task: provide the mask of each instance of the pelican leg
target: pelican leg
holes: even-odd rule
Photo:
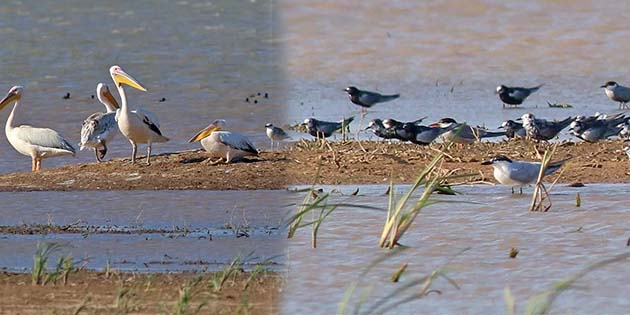
[[[147,166],[151,165],[150,161],[152,146],[150,142],[147,145],[147,153],[146,164]]]
[[[514,191],[514,187],[511,187],[511,193],[514,194],[515,192]]]
[[[132,141],[130,141],[130,142],[132,146],[132,152],[131,163],[134,164],[135,162],[137,150],[137,144]]]
[[[230,152],[227,152],[226,155],[226,164],[229,164],[231,161]]]
[[[36,159],[34,158],[32,158],[32,172],[35,172],[36,170]]]
[[[41,160],[40,158],[36,158],[35,161],[35,171],[37,171],[41,170]]]

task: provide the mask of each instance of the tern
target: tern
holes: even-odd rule
[[[582,140],[588,142],[596,142],[619,134],[622,129],[621,125],[625,122],[625,117],[622,113],[609,118],[601,118],[601,115],[586,118],[578,117],[569,125],[569,132],[573,135]],[[595,119],[591,118],[595,117]]]
[[[366,126],[365,130],[370,130],[378,137],[385,139],[395,139],[404,140],[396,134],[396,129],[392,128],[386,128],[384,125],[383,121],[380,119],[374,119],[369,122],[367,128]]]
[[[14,121],[16,113],[23,95],[23,86],[13,86],[8,92],[6,96],[0,101],[0,111],[9,104],[15,102],[14,106],[7,120],[5,128],[5,133],[8,140],[15,150],[24,155],[32,157],[32,172],[37,171],[41,169],[41,165],[42,159],[59,156],[71,155],[74,156],[76,152],[72,145],[62,137],[59,133],[54,130],[46,128],[38,128],[27,125],[16,125]]]
[[[561,121],[550,121],[543,119],[537,119],[532,113],[527,113],[522,115],[521,119],[523,122],[523,126],[526,131],[527,137],[539,141],[547,141],[555,137],[565,128],[570,125],[574,118],[569,117]]]
[[[495,179],[501,184],[512,187],[512,193],[514,193],[514,187],[519,187],[522,195],[522,187],[536,183],[540,170],[541,162],[514,161],[503,155],[497,155],[489,160],[481,163],[481,165],[491,165],[494,170],[493,174]],[[550,175],[562,167],[568,159],[550,163],[549,163],[545,171],[544,176]]]
[[[433,127],[439,127],[448,130],[440,136],[445,141],[451,141],[455,143],[471,143],[484,138],[505,136],[507,132],[493,132],[477,127],[472,127],[466,124],[457,122],[451,118],[443,118],[438,121],[428,126]]]
[[[309,118],[304,120],[304,123],[307,127],[309,134],[317,138],[324,137],[322,138],[327,138],[333,135],[333,133],[347,129],[349,132],[349,124],[354,120],[354,116],[349,118],[338,122],[321,121],[314,118]]]
[[[497,86],[495,93],[499,95],[499,97],[503,103],[503,109],[506,105],[517,106],[522,104],[525,99],[530,95],[538,90],[543,84],[537,86],[529,88],[519,87],[510,87],[503,85]]]
[[[614,81],[609,81],[600,87],[605,89],[605,93],[608,98],[615,102],[619,102],[619,109],[628,109],[627,103],[630,101],[630,88],[620,85]]]
[[[508,120],[504,122],[503,122],[501,126],[497,127],[500,129],[504,129],[508,138],[523,138],[526,136],[526,132],[521,123],[518,123],[512,120]]]
[[[271,151],[273,151],[275,142],[280,142],[284,140],[290,139],[290,138],[282,128],[274,126],[272,123],[267,123],[265,126],[266,130],[266,134],[267,136],[271,141]]]
[[[378,103],[387,102],[399,98],[399,94],[388,95],[384,95],[379,93],[365,90],[361,90],[353,86],[350,86],[343,90],[348,93],[348,95],[351,102],[355,104],[364,108],[369,108]]]

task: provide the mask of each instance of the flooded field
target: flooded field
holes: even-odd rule
[[[449,197],[436,195],[435,199],[448,200],[456,203],[439,203],[425,208],[401,240],[401,244],[409,247],[406,251],[378,264],[365,275],[361,274],[369,265],[388,251],[378,248],[378,242],[385,220],[386,212],[343,207],[333,212],[319,228],[317,249],[311,249],[311,228],[304,228],[289,244],[288,280],[283,302],[283,313],[334,314],[352,282],[359,281],[358,290],[345,309],[350,315],[358,302],[363,301],[361,314],[365,314],[383,297],[436,269],[444,267],[448,276],[458,284],[458,290],[442,278],[437,279],[430,288],[435,290],[422,299],[400,304],[387,313],[494,314],[508,314],[503,289],[508,286],[516,299],[517,313],[523,313],[530,297],[551,288],[554,282],[574,275],[591,264],[628,251],[627,244],[629,233],[626,223],[630,218],[626,205],[628,185],[594,184],[582,188],[554,187],[551,197],[553,205],[548,213],[528,212],[532,189],[526,189],[524,195],[512,195],[507,187],[495,186],[456,187],[461,195]],[[558,297],[551,310],[555,314],[625,314],[630,304],[624,290],[630,280],[627,260],[594,271],[577,282],[574,287]],[[338,190],[332,202],[385,207],[387,203],[386,186],[323,186],[325,191]],[[405,262],[408,266],[399,283],[392,283],[390,277]],[[512,247],[519,251],[515,259],[509,257]],[[397,294],[387,302],[399,301],[404,294]],[[578,191],[581,196],[581,208],[575,205]],[[406,192],[406,186],[399,186],[397,193]],[[413,292],[420,292],[422,284],[417,284]],[[350,195],[359,187],[359,196]]]
[[[108,263],[113,268],[123,271],[151,271],[218,270],[224,267],[237,257],[241,257],[250,268],[259,262],[277,270],[284,262],[285,236],[281,234],[283,220],[288,210],[277,205],[278,200],[283,200],[287,192],[279,191],[229,192],[193,191],[156,191],[58,192],[1,193],[1,198],[12,207],[0,209],[0,268],[10,271],[27,271],[32,267],[34,254],[38,243],[51,242],[61,244],[63,248],[54,256],[67,255],[83,260],[88,269],[103,270]]]

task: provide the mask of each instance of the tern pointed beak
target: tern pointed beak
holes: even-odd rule
[[[188,141],[190,143],[200,141],[212,134],[212,132],[220,130],[220,127],[214,124],[212,124],[207,127],[203,129],[200,131]]]
[[[489,160],[487,161],[481,162],[481,165],[489,165],[493,164],[493,162]]]
[[[125,84],[136,89],[146,92],[147,90],[131,76],[125,72],[119,67],[115,69],[110,70],[110,71],[112,78],[117,85],[124,84]]]
[[[600,88],[605,88],[608,86],[606,85],[601,85]]]
[[[432,123],[428,126],[433,127],[439,127],[439,123],[435,122],[436,123]]]
[[[505,127],[502,126],[498,126],[497,129],[502,129]]]

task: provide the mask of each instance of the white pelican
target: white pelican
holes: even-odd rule
[[[98,112],[93,114],[86,118],[82,125],[80,149],[82,150],[88,146],[93,149],[98,162],[101,162],[107,151],[107,144],[113,139],[117,132],[116,111],[119,107],[117,102],[109,90],[107,84],[99,83],[97,86],[97,96],[99,101],[106,107],[106,113]]]
[[[110,74],[118,90],[121,100],[121,107],[116,113],[116,119],[120,132],[128,139],[132,146],[132,153],[131,162],[135,163],[137,148],[138,143],[147,143],[147,158],[146,163],[150,166],[150,160],[152,143],[157,142],[167,142],[170,138],[163,136],[159,128],[159,123],[153,114],[147,111],[139,109],[134,111],[130,110],[126,99],[126,95],[122,85],[125,84],[142,91],[147,91],[135,79],[123,71],[121,67],[115,65],[110,68]]]
[[[15,150],[24,155],[32,157],[32,171],[36,171],[41,169],[41,160],[45,158],[67,155],[75,156],[75,150],[69,142],[68,142],[55,131],[47,128],[38,128],[27,125],[15,126],[14,121],[17,109],[23,94],[23,87],[19,86],[15,86],[10,89],[8,93],[0,102],[0,110],[10,103],[14,101],[15,104],[7,120],[5,128],[6,137]]]
[[[216,157],[225,158],[227,164],[234,160],[247,156],[258,156],[258,151],[257,150],[248,138],[244,135],[236,132],[224,131],[220,130],[225,127],[226,121],[222,119],[216,120],[207,127],[200,131],[188,141],[190,143],[200,141],[204,149]],[[221,159],[220,159],[212,164],[219,162]]]

